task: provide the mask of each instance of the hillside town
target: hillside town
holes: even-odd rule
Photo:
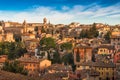
[[[25,20],[23,20],[23,23],[7,21],[8,22],[2,21],[0,21],[0,80],[10,80],[8,79],[15,80],[68,80],[120,80],[120,25],[112,25],[100,23],[86,24],[82,24],[77,22],[73,22],[67,25],[63,24],[52,24],[47,18],[43,18],[43,22],[39,23],[29,23]],[[21,78],[19,77],[23,78],[25,79],[19,79]],[[9,75],[14,74],[11,76]],[[19,76],[17,77],[14,76]]]

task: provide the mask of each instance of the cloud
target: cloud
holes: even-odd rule
[[[112,24],[120,24],[120,19],[119,21],[120,17],[120,3],[110,6],[104,7],[100,6],[102,5],[98,5],[94,3],[92,4],[91,4],[87,6],[80,5],[76,5],[72,7],[67,6],[63,6],[62,5],[61,10],[59,10],[54,7],[37,6],[35,6],[31,9],[26,10],[22,11],[0,11],[0,20],[4,20],[7,21],[7,20],[19,22],[23,22],[25,20],[28,22],[35,22],[42,23],[43,18],[45,17],[49,20],[48,21],[50,20],[51,23],[56,24],[62,23],[64,24],[68,24],[72,22],[79,22],[85,24],[83,23],[87,24],[89,23],[98,22]],[[113,22],[115,23],[110,23]]]
[[[63,6],[62,9],[64,11],[66,11],[70,9],[68,6]]]

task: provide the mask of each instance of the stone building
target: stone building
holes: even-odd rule
[[[98,80],[114,80],[115,73],[114,72],[115,65],[112,63],[96,62],[92,62],[88,61],[88,62],[79,63],[75,66],[77,66],[76,69],[77,70],[93,70],[99,72],[99,75],[97,76],[99,79],[95,79],[95,77],[96,77],[94,72],[93,75],[94,78],[92,79],[95,80],[93,79]],[[87,71],[86,74],[88,73]],[[81,75],[82,75],[82,74],[81,73]],[[92,74],[91,73],[91,75],[92,75]]]
[[[19,58],[18,60],[20,63],[22,67],[23,65],[24,69],[28,70],[28,73],[31,74],[38,73],[38,72],[43,70],[50,66],[51,66],[51,61],[50,61],[46,59],[39,59],[34,56],[28,55],[30,54],[25,54],[25,55]]]
[[[79,46],[79,47],[76,47],[74,48],[74,61],[76,65],[76,63],[86,62],[86,61],[91,61],[91,58],[92,58],[92,47],[89,47],[89,46]],[[77,61],[77,58],[79,58],[81,60]],[[78,56],[80,56],[78,57]]]

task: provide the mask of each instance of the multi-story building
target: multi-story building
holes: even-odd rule
[[[118,36],[111,36],[111,45],[113,45],[117,51],[118,50],[120,49],[120,35]]]
[[[120,51],[118,51],[114,56],[114,63],[118,63],[116,62],[120,61]]]
[[[76,64],[77,68],[76,66],[76,70],[91,70],[92,69],[99,72],[100,76],[99,74],[99,80],[114,80],[114,67],[115,67],[113,63],[109,63],[99,62],[92,62],[88,61],[90,62],[85,62]],[[87,73],[87,72],[86,71],[86,73]],[[82,75],[82,74],[81,73],[81,75]]]
[[[111,44],[114,45],[120,44],[120,36],[111,36]]]
[[[18,60],[20,63],[24,68],[24,69],[28,70],[29,75],[30,74],[34,74],[32,73],[38,72],[45,69],[46,68],[51,65],[51,61],[50,61],[46,59],[38,59],[34,56],[30,56],[29,54],[25,54],[24,56],[18,59]]]
[[[98,48],[97,54],[113,54],[115,51],[115,49],[113,45],[103,44],[101,45],[100,45],[96,48]]]
[[[0,35],[0,42],[5,41],[12,42],[16,41],[14,39],[13,33],[9,32],[5,32],[4,28],[3,27]]]
[[[75,47],[74,50],[74,62],[77,63],[82,62],[91,61],[92,55],[92,47],[86,46],[78,46],[80,47]],[[78,60],[79,57],[79,62]]]

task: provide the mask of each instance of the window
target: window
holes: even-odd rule
[[[30,66],[31,68],[31,63]]]
[[[104,53],[106,51],[104,48]]]
[[[29,69],[29,71],[32,71],[32,69]]]
[[[24,66],[27,66],[27,64],[24,64]]]
[[[118,54],[117,57],[119,57]]]
[[[101,53],[103,50],[100,50]]]
[[[36,69],[33,69],[33,71],[36,71]]]
[[[102,74],[103,76],[103,71]]]
[[[39,68],[39,65],[36,66]]]
[[[107,77],[109,74],[109,72],[106,72]]]
[[[108,70],[108,68],[105,69]]]
[[[35,64],[32,65],[35,67]]]

